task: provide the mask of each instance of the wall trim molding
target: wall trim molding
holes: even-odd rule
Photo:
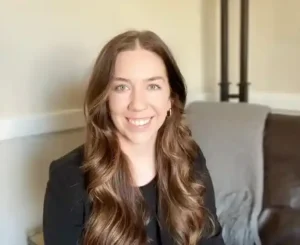
[[[81,128],[84,126],[84,118],[82,109],[72,109],[68,110],[64,110],[50,113],[40,114],[23,117],[19,117],[4,119],[0,119],[0,141],[5,140],[21,137],[37,135],[48,133],[52,133],[57,132],[74,129]]]
[[[71,109],[69,110],[65,110],[49,113],[20,117],[4,119],[0,119],[0,141],[21,137],[37,135],[48,133],[60,132],[67,130],[83,128],[85,122],[82,109]],[[249,103],[254,104],[260,104],[270,106],[274,112],[285,114],[300,115],[300,94],[270,93],[266,93],[250,91],[249,96]],[[218,101],[220,95],[213,93],[203,93],[189,93],[187,100],[187,104],[193,101]]]
[[[268,106],[271,108],[274,113],[279,113],[291,115],[300,115],[300,93],[271,93],[259,92],[250,90],[249,95],[249,103],[254,104],[258,104]],[[192,93],[188,96],[187,103],[197,100],[204,101],[219,101],[219,93]],[[235,103],[234,99],[230,102]]]

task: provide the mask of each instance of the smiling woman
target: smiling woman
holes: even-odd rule
[[[47,187],[44,206],[44,237],[46,245],[72,245],[76,244],[93,245],[143,245],[147,244],[164,245],[224,245],[219,224],[216,215],[214,191],[204,157],[199,147],[193,139],[184,119],[184,110],[186,98],[186,88],[183,77],[167,45],[152,31],[127,31],[116,36],[104,46],[96,61],[85,98],[85,111],[87,127],[86,140],[83,145],[52,163],[50,169],[50,177]]]

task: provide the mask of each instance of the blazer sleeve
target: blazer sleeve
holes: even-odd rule
[[[215,222],[215,229],[216,227],[214,234],[208,237],[204,237],[201,241],[200,245],[225,245],[222,235],[222,228],[218,220],[217,213],[216,215],[215,195],[213,183],[208,169],[206,165],[206,160],[202,152],[200,150],[200,153],[196,162],[197,167],[196,168],[198,171],[201,177],[202,181],[206,188],[206,190],[204,198],[204,204],[205,206],[213,217],[213,218]]]
[[[44,201],[43,219],[43,223],[44,245],[73,245],[80,244],[80,241],[83,228],[84,218],[84,208],[80,176],[78,175],[79,171],[65,162],[55,162],[55,161],[50,164],[49,178],[46,189]]]

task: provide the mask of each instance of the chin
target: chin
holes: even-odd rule
[[[131,142],[133,144],[145,144],[149,143],[150,144],[154,142],[156,138],[156,134],[141,133],[139,134],[127,134],[126,137],[127,141]]]

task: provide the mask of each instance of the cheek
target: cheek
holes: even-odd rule
[[[166,114],[167,112],[171,107],[170,91],[168,89],[164,89],[161,91],[156,92],[158,93],[151,93],[148,98],[149,104],[151,104],[159,114]]]
[[[109,98],[108,96],[108,103],[109,109],[110,111],[114,111],[117,105],[116,100],[112,97],[114,96],[110,96]]]
[[[164,116],[168,113],[167,112],[170,108],[171,104],[167,99],[167,102],[165,98],[163,99],[155,98],[157,99],[153,100],[152,104],[156,111],[159,115]]]
[[[120,112],[124,111],[124,107],[126,107],[126,99],[121,96],[116,96],[112,95],[108,97],[108,101],[109,109],[112,114],[116,113],[120,113]]]
[[[120,130],[120,117],[119,117],[122,113],[123,110],[124,112],[124,109],[122,109],[122,103],[119,102],[121,101],[114,96],[109,96],[108,99],[108,107],[110,116],[113,123],[115,127],[119,130]]]

